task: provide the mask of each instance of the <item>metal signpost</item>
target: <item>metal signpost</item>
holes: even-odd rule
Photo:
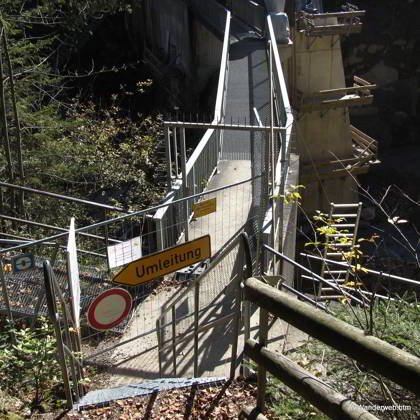
[[[217,204],[216,202],[216,198],[211,199],[207,200],[197,203],[192,204],[192,210],[194,214],[194,217],[202,217],[209,214],[216,212],[216,208]]]
[[[207,235],[194,240],[168,249],[162,252],[156,253],[135,261],[131,263],[121,271],[114,277],[113,282],[125,285],[135,286],[165,275],[207,259],[211,257],[211,245],[210,236]]]
[[[25,253],[27,254],[20,255],[13,258],[12,257],[12,261],[13,273],[18,273],[24,271],[26,271],[34,267],[35,264],[33,255],[29,253]]]
[[[90,326],[94,329],[100,331],[108,330],[113,328],[122,322],[130,312],[132,305],[132,297],[126,290],[119,288],[115,288],[106,291],[96,297],[89,307],[87,314],[87,319]]]

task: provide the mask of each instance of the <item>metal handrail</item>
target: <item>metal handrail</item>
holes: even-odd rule
[[[78,234],[100,227],[105,226],[131,218],[136,216],[145,215],[163,208],[168,207],[168,203],[163,203],[148,209],[140,210],[133,213],[124,215],[87,226],[75,229],[75,233]],[[182,203],[189,200],[197,198],[229,188],[259,179],[262,175],[258,175],[242,181],[203,192],[191,195],[191,196],[175,200],[170,204]],[[37,245],[46,242],[50,242],[54,240],[68,236],[68,232],[65,232],[37,240],[31,241],[27,244],[23,246],[16,246],[1,250],[0,255],[12,251],[19,249]]]
[[[162,358],[161,354],[164,349],[172,346],[173,352],[173,366],[175,376],[176,374],[176,345],[183,341],[194,338],[194,376],[198,376],[198,334],[203,331],[215,325],[233,318],[233,329],[236,334],[236,339],[232,344],[232,353],[230,377],[233,379],[236,366],[238,339],[240,332],[240,303],[241,299],[240,282],[252,275],[252,261],[248,235],[244,232],[242,232],[231,241],[203,273],[193,281],[186,291],[181,294],[173,303],[163,310],[160,316],[156,321],[156,328],[158,339],[159,371],[162,377]],[[235,247],[243,245],[243,258],[241,265],[243,268],[245,262],[246,268],[237,279],[236,290],[236,298],[235,311],[218,319],[205,324],[200,324],[199,316],[200,312],[199,297],[200,284],[215,267],[223,261],[225,256]],[[176,325],[181,320],[176,318],[176,306],[184,296],[192,292],[194,295],[194,312],[193,331],[188,330],[176,336]],[[164,318],[170,311],[172,314],[172,336],[170,340],[163,341],[162,336],[162,331]],[[189,318],[192,314],[188,314],[181,319]],[[206,306],[205,310],[207,311],[210,306]]]
[[[316,279],[323,283],[327,284],[330,287],[342,294],[346,296],[350,299],[364,306],[364,302],[355,297],[351,294],[347,292],[334,283],[331,282],[314,273],[309,269],[293,260],[287,256],[277,251],[264,243],[263,248],[284,260],[293,265],[297,268],[310,274]]]
[[[274,108],[276,112],[279,126],[286,127],[280,134],[280,149],[277,154],[276,147],[272,147],[276,154],[273,158],[272,166],[275,166],[273,178],[272,195],[276,196],[284,194],[287,183],[288,171],[290,159],[290,143],[294,120],[290,105],[286,84],[282,67],[275,34],[270,15],[267,15],[267,31],[270,47],[270,78],[272,78],[272,87],[274,91]],[[271,214],[272,221],[272,231],[273,239],[279,238],[281,248],[283,245],[283,225],[284,201],[280,200],[275,206],[268,210]],[[276,220],[280,220],[279,224]],[[275,136],[273,131],[272,136]]]
[[[249,248],[249,244],[248,235],[244,232],[242,232],[229,244],[225,247],[223,247],[223,252],[214,257],[210,264],[204,272],[179,296],[177,300],[164,309],[163,310],[159,318],[162,323],[166,315],[178,304],[180,300],[190,292],[195,287],[195,283],[201,281],[201,279],[208,275],[211,271],[221,263],[226,255],[236,246],[242,241],[245,245],[246,261],[247,269],[252,263],[251,254]],[[181,320],[190,316],[194,314],[193,312],[184,317],[177,319],[177,321]],[[251,276],[252,270],[249,273]],[[164,326],[162,324],[161,328]]]
[[[399,276],[394,275],[387,273],[381,272],[364,267],[363,269],[367,274],[371,274],[380,277],[385,278],[410,285],[416,287],[420,287],[420,281],[409,279]],[[323,258],[313,255],[305,253],[301,253],[301,255],[311,259],[322,260],[328,263],[338,265],[338,266],[356,270],[356,266],[349,264],[349,263]]]
[[[181,183],[184,177],[188,188],[192,187],[192,192],[196,193],[197,180],[205,179],[209,181],[216,171],[222,145],[222,133],[214,128],[208,128],[190,157],[185,163],[184,171],[182,178],[178,178],[172,186],[172,188],[165,201],[166,204],[173,204],[175,199],[186,194],[186,189],[181,187]],[[214,114],[214,118],[211,124],[218,124],[224,120],[225,102],[227,87],[229,60],[229,46],[231,15],[230,11],[226,10],[226,20],[219,76],[217,93]],[[161,248],[169,242],[166,236],[167,232],[164,228],[165,218],[171,217],[168,212],[169,208],[167,206],[153,216],[161,236],[157,238]],[[168,136],[167,141],[168,154],[171,152],[170,139]],[[185,147],[185,137],[181,139],[181,152]],[[176,230],[170,234],[174,234],[176,242],[180,233]],[[187,209],[188,217],[192,213],[189,205]],[[205,189],[200,184],[198,190]],[[175,164],[177,161],[177,156],[175,156]],[[204,156],[205,164],[202,163]],[[169,165],[173,166],[170,160]],[[212,155],[209,159],[210,152]]]
[[[133,213],[133,211],[113,206],[82,199],[79,199],[74,197],[66,196],[61,194],[44,191],[22,186],[12,184],[4,182],[0,182],[0,187],[5,187],[13,189],[45,196],[71,202],[88,205],[94,207],[101,208],[105,210],[109,210],[114,211],[125,213]]]

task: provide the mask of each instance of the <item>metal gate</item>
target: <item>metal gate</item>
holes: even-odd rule
[[[252,274],[252,263],[247,233],[242,233],[233,238],[202,275],[193,281],[188,288],[174,297],[173,303],[166,307],[157,321],[157,329],[159,353],[159,369],[161,377],[192,376],[197,377],[201,376],[234,377],[238,362],[238,343],[241,327],[241,281]]]

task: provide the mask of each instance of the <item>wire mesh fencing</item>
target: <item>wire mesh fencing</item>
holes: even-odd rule
[[[193,281],[187,289],[181,292],[171,304],[163,308],[158,321],[159,368],[161,376],[211,376],[232,376],[237,367],[238,343],[238,338],[240,326],[240,308],[241,300],[240,283],[243,279],[244,265],[251,270],[250,253],[245,254],[245,247],[248,247],[246,236],[237,235],[212,262],[208,268],[200,277]],[[249,259],[244,260],[247,254]]]
[[[132,296],[134,302],[129,321],[119,327],[124,333],[118,337],[109,333],[94,331],[87,326],[84,332],[85,354],[89,363],[111,367],[112,376],[111,380],[113,385],[120,385],[146,378],[156,378],[160,376],[158,359],[156,322],[164,311],[175,302],[180,302],[176,315],[177,319],[186,315],[190,318],[188,301],[179,301],[181,295],[192,280],[200,275],[209,263],[209,261],[186,267],[177,272],[134,287],[126,287]],[[190,241],[206,235],[210,235],[212,254],[211,261],[223,254],[228,240],[243,231],[250,231],[249,226],[258,223],[250,215],[252,179],[233,186],[202,194],[197,204],[216,199],[215,211],[192,219],[184,213],[184,218],[180,218],[172,226],[182,233],[178,243],[184,243],[187,236]],[[224,287],[225,278],[229,278],[228,271],[217,273],[213,287],[217,290]],[[183,205],[187,202],[192,203],[198,199],[195,197],[172,204],[172,206]],[[152,236],[159,234],[160,230],[151,230],[146,234]],[[115,226],[109,226],[109,233],[120,230]],[[113,287],[112,283],[103,282],[103,287]],[[95,297],[82,294],[87,301]],[[182,333],[184,324],[180,323],[179,332]],[[205,302],[201,302],[201,306],[204,310]],[[162,330],[167,331],[169,327],[165,326]],[[116,225],[124,221],[116,221]],[[215,300],[215,305],[221,305]],[[207,317],[204,311],[201,315]],[[150,239],[145,243],[152,243]],[[147,250],[143,249],[145,256]],[[233,258],[230,253],[229,259]]]

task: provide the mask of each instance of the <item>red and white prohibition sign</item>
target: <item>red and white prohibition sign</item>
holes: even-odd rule
[[[96,330],[102,331],[111,329],[116,326],[124,320],[130,312],[132,305],[132,297],[127,291],[121,288],[113,288],[98,295],[90,305],[87,313],[87,317],[89,325]]]

